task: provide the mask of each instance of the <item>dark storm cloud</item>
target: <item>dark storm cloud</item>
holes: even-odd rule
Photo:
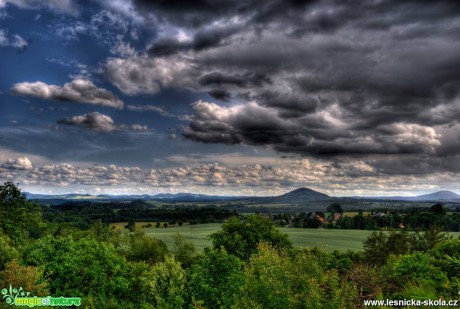
[[[140,14],[147,12],[151,12],[155,14],[158,19],[162,21],[166,21],[196,27],[208,22],[214,18],[227,15],[232,11],[234,12],[236,7],[235,2],[230,0],[220,0],[216,1],[200,0],[186,1],[188,0],[157,1],[138,0],[133,0],[134,4]]]
[[[260,87],[266,84],[271,84],[270,78],[265,74],[261,74],[249,72],[245,72],[244,74],[231,75],[216,71],[212,71],[214,72],[207,73],[203,75],[198,78],[198,83],[202,86],[206,86],[213,85],[218,86],[227,85],[231,85],[243,88],[251,85],[256,87]]]
[[[164,39],[157,40],[148,50],[149,55],[161,57],[162,56],[166,56],[170,55],[175,54],[181,50],[187,49],[190,45],[187,43],[181,42],[175,38],[162,38]]]
[[[242,25],[230,25],[230,26],[210,28],[198,31],[190,41],[180,41],[176,38],[162,38],[156,41],[148,50],[148,55],[155,57],[161,57],[175,54],[181,51],[186,51],[190,50],[199,51],[220,46],[226,43],[226,40],[233,34],[239,31],[242,27]]]
[[[252,0],[248,1],[242,0],[216,0],[218,1],[202,0],[185,1],[183,0],[161,1],[134,0],[134,4],[140,14],[144,14],[147,12],[153,13],[159,20],[190,27],[198,27],[206,24],[210,24],[213,20],[229,18],[234,16],[251,17],[257,23],[267,23],[277,18],[284,17],[287,15],[297,15],[304,11],[309,5],[318,1],[306,0],[276,0],[262,1]]]
[[[231,93],[225,90],[221,89],[214,89],[208,92],[208,94],[212,97],[218,100],[225,101],[227,101],[231,99]]]
[[[194,104],[195,114],[184,135],[192,140],[213,143],[260,145],[269,145],[278,151],[304,154],[325,155],[352,154],[387,154],[426,153],[432,152],[440,144],[439,137],[433,129],[415,124],[392,124],[381,127],[372,132],[364,131],[360,132],[347,130],[333,123],[327,116],[322,119],[324,123],[329,122],[329,126],[317,125],[306,118],[287,119],[281,116],[274,114],[273,110],[259,106],[255,104],[226,108],[219,107],[215,104],[200,101]]]
[[[185,133],[186,138],[207,143],[265,145],[283,152],[320,155],[375,154],[431,154],[450,153],[445,145],[453,144],[460,147],[458,139],[440,128],[457,123],[460,91],[460,71],[459,17],[455,14],[460,8],[457,2],[439,2],[433,3],[410,1],[351,2],[319,1],[304,6],[296,13],[291,10],[272,10],[264,15],[264,10],[252,15],[249,24],[264,23],[271,26],[269,30],[262,30],[253,40],[247,32],[242,36],[249,44],[235,44],[196,56],[198,63],[217,72],[202,76],[199,82],[204,86],[213,81],[221,86],[227,83],[248,88],[246,97],[253,102],[251,106],[243,104],[233,110],[210,108],[205,112],[195,104],[195,116]],[[267,76],[273,81],[269,86],[251,86],[226,77],[234,77],[247,71]],[[289,14],[297,15],[288,19]]]
[[[209,73],[202,76],[198,79],[199,84],[204,86],[211,85],[218,85],[227,84],[234,85],[240,87],[245,87],[247,82],[243,77],[239,76],[225,75],[220,72],[211,72],[213,73]]]

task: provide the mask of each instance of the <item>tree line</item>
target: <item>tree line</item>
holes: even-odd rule
[[[137,200],[128,203],[116,202],[105,202],[101,203],[93,202],[68,202],[61,204],[49,206],[41,206],[44,221],[52,223],[67,223],[79,228],[89,228],[95,221],[99,220],[105,223],[125,222],[134,221],[167,222],[174,224],[178,222],[195,224],[200,223],[209,223],[222,222],[232,216],[237,215],[237,212],[220,207],[210,206],[165,207],[157,208],[143,201]]]
[[[425,230],[434,227],[442,227],[444,231],[460,232],[460,212],[447,213],[446,209],[441,204],[437,203],[428,208],[414,208],[397,210],[391,209],[384,209],[371,211],[366,214],[360,209],[355,215],[349,215],[344,212],[339,204],[331,204],[326,212],[302,212],[295,214],[284,214],[272,215],[273,220],[280,225],[302,228],[313,228],[348,229],[374,230],[387,229],[396,229]]]

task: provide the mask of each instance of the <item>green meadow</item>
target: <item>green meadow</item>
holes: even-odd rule
[[[354,250],[358,251],[363,250],[363,242],[373,231],[361,230],[315,229],[293,228],[279,228],[282,232],[287,234],[295,247],[299,248],[304,247],[318,247],[326,251],[330,251],[337,250],[341,251]],[[150,236],[161,240],[167,244],[170,249],[173,247],[173,240],[172,236],[178,233],[182,234],[185,238],[194,242],[197,250],[200,251],[206,247],[210,247],[211,243],[207,236],[219,230],[222,224],[217,223],[212,223],[206,224],[190,225],[161,227],[141,228],[145,233]],[[126,223],[114,223],[117,229],[122,229]],[[139,228],[147,222],[137,222],[135,227]],[[456,238],[460,237],[460,233],[449,233]]]
[[[338,251],[357,250],[363,250],[362,241],[372,232],[359,230],[337,230],[315,229],[291,228],[278,228],[284,233],[286,233],[297,248],[306,247],[318,247],[327,251],[340,250]],[[210,247],[211,243],[207,236],[221,229],[221,224],[214,224],[204,224],[196,225],[176,226],[165,228],[149,228],[143,229],[147,235],[157,238],[163,241],[167,244],[168,248],[172,248],[173,244],[172,236],[180,232],[185,238],[194,242],[197,250],[202,250],[206,247]]]

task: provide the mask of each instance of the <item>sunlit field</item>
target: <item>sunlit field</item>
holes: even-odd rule
[[[363,250],[363,241],[373,232],[365,230],[346,230],[324,229],[285,228],[284,228],[279,228],[280,231],[287,234],[296,248],[307,247],[318,247],[326,251],[338,250],[342,252],[349,250],[354,250],[359,251]],[[166,243],[169,249],[173,248],[173,240],[172,236],[178,233],[182,234],[186,239],[191,240],[195,243],[196,249],[200,251],[212,245],[207,236],[221,229],[221,224],[217,223],[176,226],[169,226],[165,229],[163,226],[156,228],[155,223],[150,222],[154,226],[150,228],[141,228],[141,226],[150,223],[148,222],[136,222],[136,227],[142,230],[148,235],[159,239]],[[121,230],[127,231],[124,227],[127,223],[122,222],[110,224]],[[458,239],[460,233],[449,233]]]

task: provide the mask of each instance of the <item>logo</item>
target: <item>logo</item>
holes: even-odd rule
[[[81,306],[81,298],[77,297],[54,297],[48,296],[44,297],[30,296],[30,292],[25,291],[21,286],[19,289],[13,288],[10,284],[9,288],[5,288],[1,290],[2,298],[7,304],[14,306],[32,307],[41,306]]]

